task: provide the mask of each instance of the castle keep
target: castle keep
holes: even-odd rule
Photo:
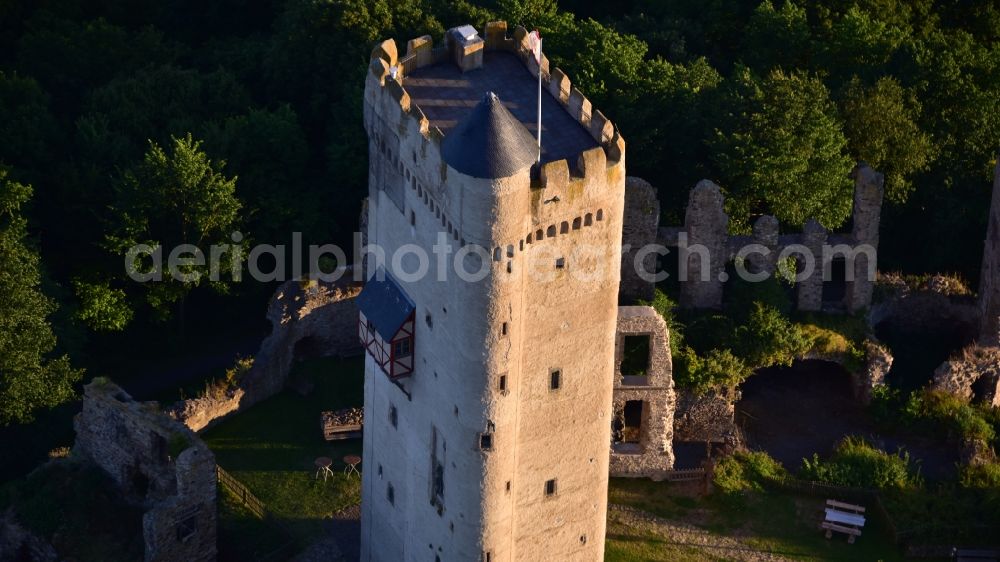
[[[385,260],[368,259],[369,280],[358,299],[360,339],[366,345],[362,560],[519,560],[546,557],[577,560],[603,560],[623,210],[625,185],[624,140],[560,70],[534,60],[523,27],[508,35],[505,22],[487,23],[483,37],[468,25],[448,31],[444,44],[434,47],[428,36],[410,40],[402,57],[391,39],[374,49],[365,88],[364,122],[370,140],[368,242],[384,250]],[[450,265],[444,278],[432,266],[424,276],[414,247],[433,255],[433,246],[446,244],[466,272],[485,272],[479,280],[461,280]],[[542,75],[542,144],[538,163],[536,112],[539,71]]]

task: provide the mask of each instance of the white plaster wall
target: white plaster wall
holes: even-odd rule
[[[587,176],[532,189],[527,170],[516,176],[492,182],[468,177],[442,165],[437,144],[420,134],[418,121],[400,111],[398,103],[370,74],[366,90],[365,122],[369,132],[387,141],[394,157],[388,162],[374,141],[370,142],[370,182],[405,182],[402,213],[381,190],[372,190],[369,211],[369,240],[390,252],[409,243],[430,250],[441,231],[457,228],[459,241],[503,248],[503,260],[489,263],[490,275],[478,284],[457,280],[449,260],[448,281],[406,279],[419,265],[413,254],[400,262],[395,275],[416,306],[415,372],[401,383],[411,397],[393,384],[370,358],[366,359],[364,457],[362,511],[362,560],[479,560],[488,550],[492,561],[552,559],[603,560],[622,214],[624,195],[624,163],[590,170]],[[431,503],[431,428],[445,441],[445,494],[442,514]],[[522,245],[526,235],[601,210],[604,218],[578,230]],[[524,275],[533,257],[554,275],[548,283]],[[495,426],[492,451],[479,451],[478,436],[490,422]],[[572,251],[586,243],[602,250],[596,255],[575,258]],[[562,389],[549,390],[549,373],[554,367],[562,371]],[[571,272],[602,270],[596,280],[580,281]],[[546,498],[543,484],[552,477],[558,480],[558,493]],[[398,427],[392,428],[388,420],[389,403],[398,409]],[[413,186],[414,179],[434,202],[435,212]],[[556,272],[554,257],[566,257],[567,269]],[[506,373],[509,391],[501,394],[497,379]],[[385,489],[392,482],[396,505],[389,505]],[[507,258],[506,245],[514,246],[514,257]],[[502,335],[502,322],[508,322],[508,335]]]

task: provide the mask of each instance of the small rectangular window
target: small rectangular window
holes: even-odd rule
[[[557,269],[561,269],[565,268],[565,258],[559,257],[561,258],[557,258],[555,262],[555,266]]]
[[[557,489],[557,484],[556,479],[550,479],[545,482],[545,496],[551,496],[555,494]]]
[[[501,375],[499,379],[499,390],[503,392],[507,392],[507,376],[505,375]]]
[[[415,226],[415,213],[412,209],[410,212],[410,222],[411,226]]]
[[[481,433],[479,440],[480,449],[484,451],[491,450],[493,445],[493,437],[492,433]]]
[[[507,480],[509,481],[506,481],[506,492],[508,492],[508,494],[511,490],[511,481]]]
[[[394,493],[394,488],[391,483],[387,485],[387,490],[386,495],[388,502],[389,500],[390,505],[394,505],[395,494]]]
[[[550,374],[550,389],[555,390],[559,389],[561,385],[561,371],[557,370],[553,370]]]
[[[398,415],[396,407],[392,404],[390,404],[388,414],[390,423],[392,427],[396,428],[398,423]]]
[[[508,325],[507,321],[502,323],[501,332],[504,337],[508,334]]]

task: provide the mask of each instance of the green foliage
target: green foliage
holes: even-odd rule
[[[756,452],[738,452],[721,459],[715,467],[713,478],[714,485],[722,492],[728,494],[749,491],[764,491],[764,486],[771,482],[783,480],[788,477],[788,472],[780,463],[762,451]]]
[[[811,32],[807,19],[806,10],[791,0],[784,1],[778,10],[770,0],[766,0],[758,5],[748,23],[744,39],[745,44],[743,58],[743,62],[760,71],[766,71],[776,66],[785,69],[802,68],[808,60],[811,40]]]
[[[24,479],[10,483],[5,489],[0,489],[0,506],[7,505],[13,508],[18,521],[53,545],[62,558],[71,557],[82,562],[98,562],[110,560],[140,560],[143,553],[142,530],[142,513],[140,509],[123,501],[121,494],[113,480],[98,467],[70,460],[61,459],[49,463],[34,471]]]
[[[235,244],[230,235],[238,227],[242,204],[235,195],[236,179],[226,177],[221,173],[222,163],[212,162],[201,149],[201,143],[188,135],[181,138],[173,137],[169,153],[153,141],[142,163],[124,174],[116,193],[114,234],[108,236],[107,247],[123,256],[135,245],[161,246],[169,251],[185,244],[196,246],[200,251],[212,245]],[[212,271],[211,261],[202,253],[202,260],[190,259],[176,265],[181,278],[161,272],[162,282],[142,283],[147,301],[162,318],[168,316],[170,305],[182,302],[191,289],[205,282],[222,291],[226,290],[238,263],[236,252],[230,251],[222,255],[217,271]],[[150,269],[137,258],[135,262],[125,264],[132,271],[146,273]],[[163,257],[165,269],[168,255]]]
[[[113,289],[105,283],[94,283],[78,280],[74,281],[75,292],[80,302],[80,306],[75,313],[75,317],[97,331],[122,331],[132,319],[133,311],[127,302],[125,291],[118,289]]]
[[[67,356],[52,357],[56,344],[56,338],[47,319],[57,305],[40,291],[41,273],[38,254],[27,245],[26,222],[19,209],[31,198],[31,187],[14,181],[8,177],[8,170],[0,166],[0,293],[4,296],[0,301],[0,401],[0,426],[31,421],[38,409],[51,408],[72,398],[75,394],[73,384],[82,377],[82,372],[72,368]]]
[[[692,389],[697,393],[701,394],[710,389],[729,388],[735,388],[751,375],[753,371],[741,358],[736,356],[728,349],[712,349],[702,356],[696,354],[687,346],[683,352],[684,356],[682,360],[687,364],[679,377],[675,369],[675,382],[681,386]]]
[[[49,110],[49,95],[42,90],[34,79],[0,70],[0,163],[15,164],[21,169],[33,172],[44,166],[51,165],[52,145],[58,135],[57,124]]]
[[[801,71],[789,72],[774,70],[761,79],[746,68],[739,68],[730,80],[721,102],[725,113],[710,143],[714,160],[723,176],[722,184],[727,193],[726,202],[732,229],[743,232],[748,231],[750,218],[755,213],[770,211],[782,222],[800,227],[810,218],[814,218],[827,228],[837,228],[850,214],[853,187],[848,175],[854,164],[846,154],[847,143],[836,107],[830,99],[828,90],[820,80]]]
[[[912,470],[908,453],[890,454],[876,448],[861,437],[849,436],[837,445],[830,459],[820,460],[817,454],[811,459],[804,459],[800,476],[806,479],[844,486],[866,488],[889,489],[905,489],[919,486],[920,480]]]
[[[866,87],[856,78],[847,85],[841,104],[850,151],[857,159],[866,161],[875,169],[885,174],[885,192],[888,200],[899,203],[905,202],[914,187],[911,179],[914,174],[927,170],[934,157],[934,147],[930,135],[921,130],[917,122],[920,115],[920,104],[893,77],[885,77],[878,80],[874,86]]]
[[[981,440],[990,443],[996,436],[996,429],[979,409],[953,394],[943,391],[927,389],[911,393],[903,408],[904,422],[925,432],[959,440]]]
[[[776,309],[755,301],[747,323],[738,328],[736,334],[739,355],[756,369],[776,365],[790,366],[793,360],[809,349],[810,343],[799,326],[792,323]]]

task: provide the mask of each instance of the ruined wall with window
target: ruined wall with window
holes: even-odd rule
[[[110,475],[120,488],[125,498],[143,507],[143,536],[146,562],[191,561],[213,561],[216,557],[216,466],[213,453],[190,429],[160,412],[156,402],[136,402],[121,388],[104,379],[96,379],[85,387],[82,411],[74,420],[76,435],[74,453],[94,463]]]
[[[672,469],[674,464],[673,433],[675,399],[668,331],[665,321],[651,306],[623,306],[618,308],[618,316],[615,343],[615,377],[614,381],[610,475],[615,476],[656,476]]]
[[[684,308],[722,308],[725,283],[729,280],[728,265],[734,265],[752,275],[773,274],[778,264],[794,259],[797,274],[796,293],[797,308],[803,311],[858,312],[871,306],[875,277],[884,177],[862,162],[851,172],[855,182],[851,230],[844,233],[829,232],[815,220],[808,220],[800,233],[780,233],[778,221],[772,216],[763,215],[754,222],[751,235],[735,236],[730,234],[722,188],[708,180],[701,181],[691,190],[683,227],[660,227],[657,242],[664,247],[676,247],[679,252],[681,279],[680,303]]]

